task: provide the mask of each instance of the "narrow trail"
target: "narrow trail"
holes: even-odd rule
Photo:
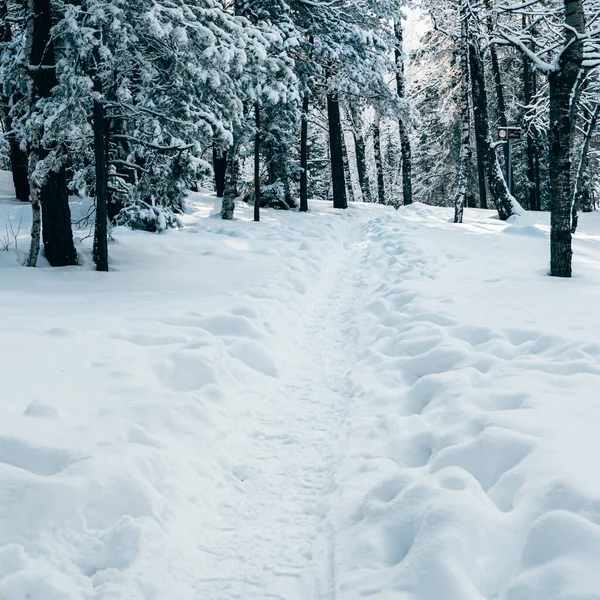
[[[364,221],[351,223],[356,229],[354,240],[336,256],[330,257],[332,268],[323,278],[324,284],[313,301],[314,308],[289,351],[291,359],[289,369],[263,402],[254,430],[227,451],[234,466],[231,489],[225,494],[229,501],[221,505],[210,536],[202,545],[209,559],[198,576],[197,597],[205,599],[253,598],[306,599],[331,600],[335,599],[334,543],[327,529],[325,518],[329,510],[329,495],[334,491],[336,467],[342,458],[341,449],[346,440],[345,419],[353,395],[349,373],[354,363],[351,324],[356,298],[360,293],[355,271],[362,248]]]

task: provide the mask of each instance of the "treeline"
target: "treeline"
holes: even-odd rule
[[[551,274],[567,277],[571,272],[571,235],[577,226],[577,212],[595,207],[593,174],[598,165],[595,131],[598,113],[598,0],[429,0],[416,6],[401,0],[71,0],[2,0],[0,7],[0,102],[3,133],[1,150],[12,171],[17,197],[32,204],[33,224],[28,264],[35,267],[41,245],[52,266],[77,264],[68,199],[70,193],[95,198],[94,257],[98,270],[108,270],[108,231],[115,223],[156,232],[177,225],[187,194],[209,175],[222,202],[222,218],[232,219],[237,198],[253,203],[257,221],[263,206],[307,211],[309,197],[329,198],[340,209],[353,199],[399,206],[414,201],[455,205],[455,221],[461,222],[465,206],[494,207],[503,220],[525,209],[552,211]],[[405,9],[417,7],[430,24],[417,49],[405,56]],[[518,126],[524,134],[514,146],[512,182],[507,182],[508,146],[497,137],[498,127]]]
[[[550,270],[551,275],[570,277],[571,273],[571,236],[577,228],[578,212],[593,210],[597,204],[598,142],[596,128],[600,97],[598,84],[600,3],[595,0],[455,0],[431,0],[421,5],[433,24],[410,61],[408,99],[421,120],[415,127],[415,198],[435,205],[442,198],[455,205],[455,221],[461,222],[465,206],[497,208],[500,218],[505,219],[521,209],[551,211],[551,247]],[[508,179],[509,144],[500,137],[500,129],[514,127],[521,130],[521,138],[512,143],[512,182]]]
[[[208,171],[214,172],[216,191],[223,199],[223,218],[232,219],[236,197],[255,202],[257,219],[260,206],[296,207],[306,210],[308,196],[321,193],[322,176],[309,177],[311,171],[329,170],[334,206],[344,208],[348,200],[348,161],[341,124],[342,112],[352,113],[358,123],[367,107],[395,119],[409,118],[402,88],[390,87],[387,75],[396,69],[394,56],[402,57],[400,7],[393,1],[240,0],[228,4],[210,0],[3,0],[0,10],[1,59],[0,64],[2,122],[6,149],[18,198],[32,203],[33,217],[32,242],[27,264],[35,267],[41,243],[46,257],[54,267],[77,264],[68,199],[71,192],[95,198],[94,257],[99,271],[108,269],[107,238],[109,224],[123,224],[152,231],[175,225],[187,194]],[[366,186],[366,161],[358,132],[359,180]],[[254,161],[253,177],[247,178],[243,166]],[[323,126],[328,138],[310,133]]]

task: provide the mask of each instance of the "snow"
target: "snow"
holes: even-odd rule
[[[466,210],[464,225],[449,224],[451,209],[413,205],[399,210],[359,203],[342,212],[315,200],[309,213],[263,211],[261,223],[252,223],[252,208],[239,205],[232,223],[218,219],[219,201],[205,194],[194,194],[182,229],[156,235],[117,228],[110,249],[112,272],[94,273],[86,231],[77,232],[81,267],[25,269],[19,266],[20,252],[0,252],[1,401],[0,440],[0,599],[5,600],[227,600],[232,598],[426,600],[589,600],[598,597],[597,573],[600,548],[600,479],[597,473],[600,365],[599,320],[600,214],[583,215],[575,241],[574,279],[564,280],[547,277],[548,216],[527,214],[502,223],[490,211]],[[0,173],[0,238],[8,215],[14,224],[23,218],[18,251],[26,252],[30,209],[12,199],[8,175]],[[77,218],[87,212],[85,203],[73,204]]]

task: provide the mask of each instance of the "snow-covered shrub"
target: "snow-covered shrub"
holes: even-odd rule
[[[182,225],[174,213],[168,208],[161,206],[154,206],[138,201],[138,202],[130,204],[122,209],[117,218],[117,223],[135,230],[159,233],[168,229],[177,228]]]

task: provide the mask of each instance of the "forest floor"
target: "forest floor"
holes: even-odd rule
[[[502,224],[491,211],[466,210],[464,225],[451,224],[451,210],[417,205],[396,210],[374,205],[353,205],[346,211],[334,211],[326,202],[313,202],[309,214],[264,211],[262,223],[251,222],[251,207],[238,206],[232,223],[218,219],[218,201],[208,195],[193,195],[181,229],[158,235],[116,229],[110,249],[112,272],[94,273],[86,231],[76,233],[81,267],[24,269],[18,265],[27,247],[29,208],[12,200],[7,174],[0,174],[0,239],[8,219],[22,225],[17,248],[0,253],[0,599],[5,600],[359,600],[588,600],[600,598],[597,567],[600,554],[600,284],[600,214],[583,215],[575,243],[574,279],[560,280],[547,277],[548,215],[527,216]],[[84,216],[87,207],[73,203],[74,218]]]

